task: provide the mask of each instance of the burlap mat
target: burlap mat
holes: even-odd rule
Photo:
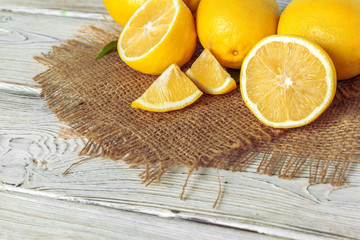
[[[99,156],[115,160],[122,159],[132,167],[145,166],[146,170],[141,176],[146,183],[150,183],[171,168],[179,164],[189,168],[189,173],[200,167],[212,167],[237,171],[243,170],[249,162],[262,155],[259,172],[278,175],[285,178],[293,178],[305,168],[310,169],[310,182],[325,182],[328,178],[332,184],[337,185],[343,182],[345,172],[351,161],[356,161],[355,155],[360,153],[359,110],[360,81],[352,80],[340,82],[336,99],[330,108],[315,122],[305,127],[284,131],[265,126],[258,121],[245,105],[238,90],[222,96],[203,96],[194,104],[182,110],[166,113],[154,113],[130,108],[131,102],[140,96],[151,84],[156,77],[142,74],[133,70],[123,63],[117,53],[112,53],[97,61],[94,60],[105,44],[118,38],[120,30],[114,25],[103,23],[102,27],[86,26],[81,30],[82,34],[72,40],[68,40],[48,53],[34,58],[39,62],[48,66],[48,70],[33,78],[41,85],[42,93],[51,109],[59,119],[72,128],[66,133],[84,136],[89,140],[80,155]],[[193,58],[183,69],[187,69],[202,50],[199,45]]]

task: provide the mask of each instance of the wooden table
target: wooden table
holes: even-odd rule
[[[306,171],[294,180],[288,181],[256,173],[258,161],[253,164],[243,173],[220,171],[223,193],[216,209],[211,208],[218,194],[218,181],[215,169],[202,169],[191,176],[182,202],[179,198],[188,170],[180,167],[165,174],[161,184],[154,183],[147,187],[141,184],[138,175],[144,169],[129,169],[124,163],[101,159],[90,160],[76,166],[65,176],[61,176],[65,169],[81,159],[77,155],[84,145],[86,139],[62,139],[57,136],[62,125],[47,107],[43,98],[39,97],[40,87],[31,79],[46,68],[32,60],[33,56],[51,50],[51,46],[58,45],[64,40],[72,37],[82,24],[95,24],[106,12],[101,0],[47,0],[0,0],[0,192],[0,239],[7,239],[360,239],[360,164],[351,164],[344,186],[335,188],[327,184],[309,185]],[[287,1],[279,1],[282,8]]]

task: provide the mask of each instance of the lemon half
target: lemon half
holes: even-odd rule
[[[243,99],[249,108],[261,122],[269,126],[277,128],[288,128],[299,127],[308,124],[318,118],[331,103],[335,95],[337,83],[335,67],[328,54],[318,45],[301,37],[284,35],[275,35],[266,38],[259,42],[250,52],[246,57],[243,63],[240,78],[240,87]]]

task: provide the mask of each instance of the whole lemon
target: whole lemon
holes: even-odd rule
[[[278,34],[291,34],[300,35],[316,42],[329,54],[333,61],[337,72],[338,80],[348,79],[360,74],[360,0],[293,0],[287,7],[281,15],[278,27]]]
[[[122,26],[126,26],[125,25],[134,13],[146,0],[103,0],[103,2],[109,14],[116,22]],[[183,0],[185,4],[189,7],[192,12],[195,13],[199,4],[200,0]]]
[[[217,58],[221,65],[231,68],[240,68],[244,58],[253,46],[259,41],[265,37],[276,33],[280,13],[276,0],[201,0],[196,13],[198,36],[203,47],[210,50],[213,55]]]
[[[146,0],[103,0],[103,2],[109,14],[116,22],[122,26],[126,26],[125,25],[133,14]]]

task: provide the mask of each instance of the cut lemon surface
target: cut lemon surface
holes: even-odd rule
[[[242,66],[240,78],[240,87],[243,98],[246,104],[259,120],[269,126],[277,128],[290,128],[303,126],[313,121],[320,116],[333,100],[336,90],[336,73],[334,65],[328,54],[318,45],[303,38],[295,36],[281,35],[275,35],[266,38],[259,42],[250,52],[246,57]]]
[[[220,64],[212,54],[209,50],[205,49],[192,65],[190,69],[186,73],[193,81],[198,87],[202,91],[206,93],[215,95],[220,94],[224,94],[236,89],[236,83],[234,79],[230,75]]]
[[[176,64],[172,64],[163,74],[161,74],[145,92],[143,95],[132,103],[131,107],[138,108],[150,111],[159,112],[164,112],[181,109],[192,104],[203,94],[197,87],[180,69]]]
[[[197,36],[196,32],[194,19],[191,12],[182,0],[148,0],[139,8],[136,11],[125,26],[119,38],[118,45],[118,51],[121,58],[125,63],[134,69],[147,74],[160,74],[168,67],[174,63],[181,66],[187,62],[191,57],[195,49]]]

